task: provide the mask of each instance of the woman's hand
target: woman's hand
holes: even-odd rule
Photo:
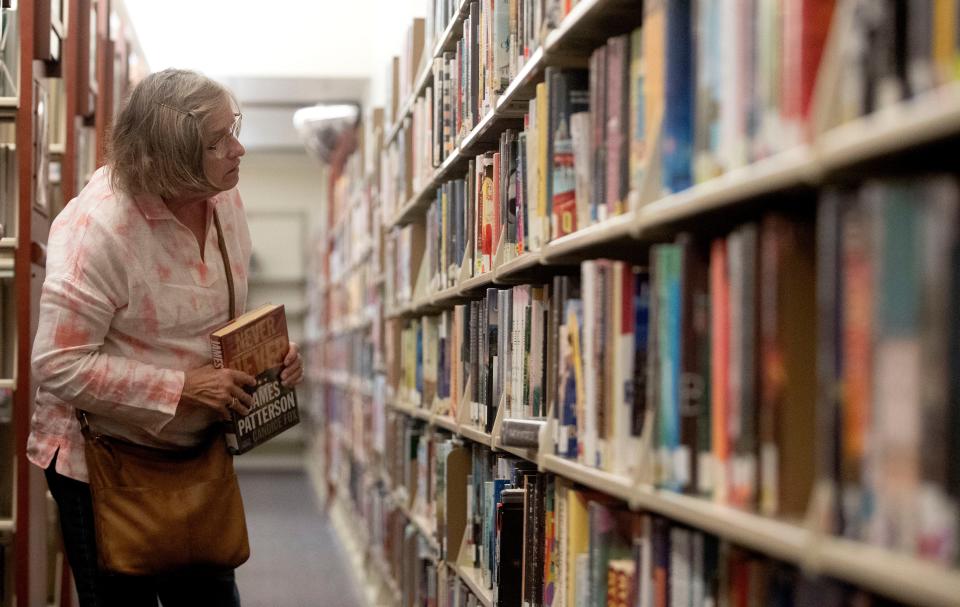
[[[281,374],[281,382],[284,388],[292,387],[301,383],[304,377],[303,365],[299,350],[299,346],[294,342],[290,342],[288,351],[283,362],[284,368]]]
[[[243,386],[256,386],[256,379],[243,372],[225,368],[217,369],[210,363],[201,367],[187,371],[181,396],[181,402],[212,408],[227,420],[231,409],[241,415],[249,414],[249,407],[253,407],[253,398],[243,390]]]

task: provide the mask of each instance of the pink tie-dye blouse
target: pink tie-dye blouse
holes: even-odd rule
[[[241,198],[235,189],[216,195],[207,202],[207,230],[203,259],[194,234],[174,217],[161,199],[155,196],[130,197],[115,193],[110,186],[108,169],[100,168],[89,183],[55,220],[50,231],[46,277],[41,295],[39,324],[33,351],[33,371],[39,386],[27,449],[29,461],[46,469],[59,449],[56,468],[62,475],[86,482],[87,476],[82,437],[74,407],[85,410],[94,430],[153,446],[173,448],[196,444],[217,416],[207,408],[179,404],[185,371],[211,362],[208,334],[228,320],[228,295],[225,272],[213,219],[214,208],[219,215],[234,278],[238,314],[245,308],[251,244]]]

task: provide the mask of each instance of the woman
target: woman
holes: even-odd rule
[[[98,569],[83,437],[74,410],[85,411],[92,430],[154,448],[185,450],[206,439],[209,428],[232,409],[245,414],[253,399],[242,389],[255,383],[253,378],[240,372],[212,367],[208,335],[229,319],[226,275],[213,216],[219,217],[233,275],[238,312],[245,308],[251,246],[243,206],[236,188],[244,148],[237,139],[241,119],[234,98],[224,87],[192,71],[167,70],[147,76],[134,90],[113,128],[108,163],[54,221],[49,237],[47,271],[40,304],[40,317],[33,355],[33,368],[39,387],[28,445],[28,459],[45,470],[50,490],[58,505],[67,555],[75,577],[81,605],[156,605],[158,596],[164,605],[240,605],[233,572],[204,572],[164,579],[110,575]],[[297,344],[290,344],[281,378],[285,385],[298,384],[304,377]]]

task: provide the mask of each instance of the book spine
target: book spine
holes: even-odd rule
[[[230,412],[230,419],[225,421],[224,426],[224,434],[228,450],[232,453],[239,453],[238,435],[236,426],[237,420],[232,410]],[[222,339],[217,336],[210,336],[212,363],[215,369],[224,369],[223,346]]]
[[[684,190],[692,186],[693,108],[694,100],[691,23],[691,0],[671,0],[666,6],[666,68],[665,107],[662,148],[663,152],[663,191],[668,194]]]

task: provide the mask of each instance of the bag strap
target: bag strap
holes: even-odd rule
[[[235,290],[230,262],[221,224],[215,207],[213,213],[219,248],[226,273],[227,284],[229,296],[229,320],[235,319],[236,315]],[[79,409],[75,409],[76,416],[80,423],[83,436],[89,440],[90,436],[90,430],[87,418],[85,412]]]
[[[236,311],[234,283],[232,273],[228,252],[225,242],[221,225],[217,211],[214,209],[213,215],[217,233],[218,243],[226,274],[227,283],[229,294],[229,319],[232,320],[236,317]]]

